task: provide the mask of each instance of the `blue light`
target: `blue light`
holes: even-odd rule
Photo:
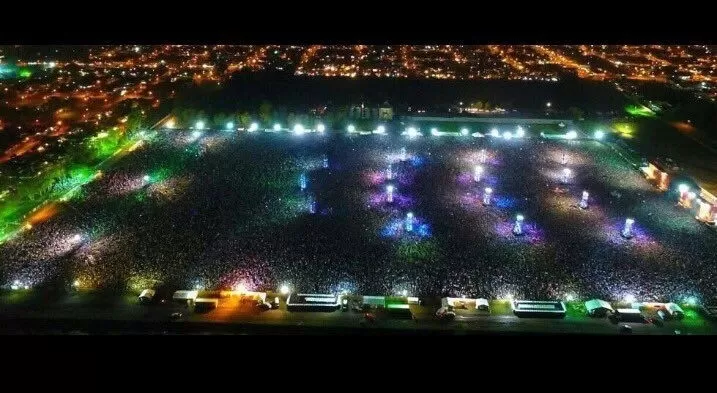
[[[329,164],[328,157],[324,154],[323,158],[322,163],[323,168],[325,169],[329,167]]]
[[[299,178],[299,184],[302,191],[304,191],[307,187],[307,178],[305,173],[302,173]]]

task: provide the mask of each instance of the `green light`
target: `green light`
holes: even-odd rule
[[[653,111],[646,107],[641,105],[640,106],[634,105],[629,105],[625,107],[625,111],[631,115],[635,116],[648,117],[654,117],[655,113]]]
[[[29,78],[32,74],[32,72],[28,69],[21,69],[18,74],[20,78]]]

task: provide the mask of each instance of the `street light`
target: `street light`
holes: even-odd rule
[[[460,132],[461,135],[463,136],[467,136],[469,134],[469,130],[466,128],[462,128]]]
[[[249,128],[248,130],[249,132],[253,132],[257,130],[258,130],[259,126],[258,123],[254,122],[252,123],[251,123]]]
[[[300,135],[304,133],[305,129],[304,129],[303,125],[299,124],[296,124],[293,129],[293,130],[295,133]]]
[[[204,129],[205,123],[202,121],[197,121],[195,124],[195,129],[200,130]]]
[[[603,139],[605,135],[603,131],[601,130],[596,130],[594,133],[594,138],[597,140],[601,140]]]
[[[280,287],[280,293],[283,295],[287,295],[290,291],[290,289],[288,285],[285,284]]]
[[[226,125],[226,129],[228,130],[232,130],[234,127],[234,123],[232,122],[228,122]]]
[[[275,131],[280,131],[281,129],[281,125],[279,123],[275,123],[277,124],[274,124],[273,129]]]
[[[347,128],[347,130],[350,134],[351,133],[355,132],[356,129],[354,125],[353,124],[349,124]]]
[[[325,131],[325,127],[324,124],[320,123],[317,126],[317,130],[319,133],[323,133]]]

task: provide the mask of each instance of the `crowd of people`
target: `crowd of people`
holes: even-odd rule
[[[494,298],[517,297],[534,299],[599,297],[614,301],[629,294],[643,300],[679,300],[692,295],[708,301],[717,296],[717,268],[714,263],[715,236],[646,182],[630,166],[597,142],[549,142],[536,138],[513,140],[474,138],[439,139],[426,136],[411,140],[398,136],[251,134],[207,131],[195,138],[184,131],[165,132],[123,159],[62,206],[58,215],[0,246],[0,278],[5,283],[22,282],[34,287],[56,282],[85,287],[119,286],[140,290],[146,287],[275,289],[285,284],[300,292],[352,292],[366,294],[444,295]],[[626,216],[635,219],[635,237],[626,240],[619,234]],[[524,233],[517,237],[512,231],[517,214],[524,216]],[[402,226],[409,211],[415,215],[416,230],[408,231]],[[590,193],[588,210],[577,206],[584,189]],[[384,197],[388,183],[397,187],[391,204]],[[472,175],[479,160],[485,172],[477,182]],[[482,203],[486,186],[494,190],[490,205]],[[567,181],[562,175],[565,167],[572,171]],[[401,159],[401,148],[406,147],[407,158]],[[299,178],[307,179],[303,191]]]

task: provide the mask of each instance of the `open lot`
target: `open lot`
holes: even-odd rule
[[[581,299],[597,297],[615,301],[631,295],[640,300],[684,301],[689,295],[710,302],[717,294],[714,254],[717,236],[646,182],[637,171],[601,143],[593,141],[543,141],[529,128],[525,139],[421,136],[411,140],[397,135],[347,136],[340,134],[235,133],[206,131],[197,137],[189,131],[170,131],[129,155],[59,208],[58,215],[0,246],[2,283],[40,287],[54,285],[83,288],[126,287],[136,291],[149,286],[231,288],[241,285],[251,290],[271,290],[286,282],[300,292],[348,292],[366,294],[408,293],[420,296],[445,295],[496,298],[564,298],[569,294]],[[627,216],[635,219],[634,238],[625,240],[619,233]],[[483,150],[487,153],[482,178],[476,183],[472,175]],[[511,231],[518,213],[524,216],[524,236],[514,236]],[[590,206],[586,211],[577,207],[583,189],[590,192]],[[485,187],[494,189],[490,207],[481,203]],[[393,204],[386,201],[386,187],[390,182],[395,188]],[[410,232],[404,223],[409,212],[415,214]],[[565,183],[561,177],[564,167],[572,170]],[[387,165],[392,164],[393,179],[387,179]],[[300,188],[302,173],[306,179],[306,190]]]

